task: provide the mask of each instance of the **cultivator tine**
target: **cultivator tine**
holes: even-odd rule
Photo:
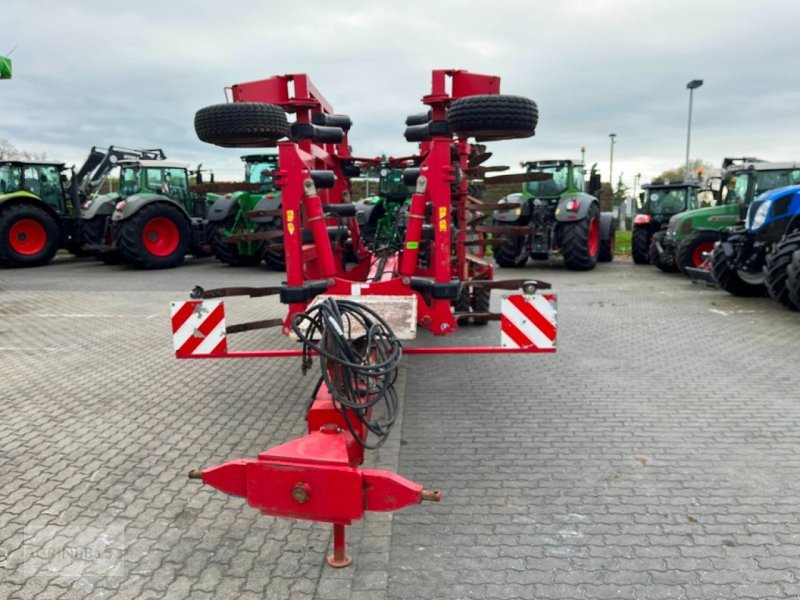
[[[493,238],[489,239],[466,240],[462,242],[455,242],[467,246],[491,246],[500,244],[504,243],[504,239]]]
[[[475,227],[475,231],[484,233],[503,234],[522,235],[526,235],[530,232],[530,228],[526,226],[502,225],[479,225]]]
[[[508,170],[511,167],[507,166],[498,165],[496,166],[482,166],[470,167],[465,170],[466,174],[475,177],[480,177],[490,172],[500,172]]]
[[[231,325],[226,327],[226,333],[231,334],[246,331],[269,328],[283,325],[284,320],[279,318],[271,319],[258,321],[248,322],[240,324]]]
[[[522,205],[518,203],[486,203],[482,204],[467,204],[465,209],[477,212],[489,212],[507,210],[513,210],[521,207]]]
[[[191,299],[209,299],[232,296],[241,296],[258,297],[279,294],[282,288],[280,286],[264,287],[229,287],[206,290],[197,285],[190,294]]]
[[[520,183],[536,181],[544,181],[552,179],[552,174],[539,172],[532,172],[528,173],[521,173],[502,175],[484,179],[483,182],[486,185],[492,185],[514,183]]]
[[[491,216],[490,212],[476,217],[471,220],[467,223],[468,228],[472,228],[479,224]]]
[[[282,209],[272,209],[268,210],[254,210],[245,214],[249,218],[274,217],[278,216],[278,217],[282,216]]]
[[[483,204],[483,200],[470,195],[466,195],[468,196],[466,198],[469,203],[478,204],[482,205]]]
[[[494,289],[513,290],[522,289],[526,286],[534,285],[538,289],[542,290],[551,289],[551,284],[547,282],[529,279],[510,279],[506,280],[472,280],[464,281],[461,285],[487,289]]]
[[[458,312],[454,314],[456,321],[462,321],[471,318],[477,321],[501,321],[501,313],[483,312]]]
[[[222,242],[231,243],[257,241],[283,237],[283,229],[279,230],[236,234],[223,238]]]
[[[471,156],[468,160],[468,167],[471,168],[476,167],[481,164],[488,160],[492,156],[492,152],[484,152]]]

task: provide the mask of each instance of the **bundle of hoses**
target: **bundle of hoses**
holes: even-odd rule
[[[292,317],[291,324],[293,330],[303,344],[303,372],[312,366],[314,352],[319,356],[321,377],[316,389],[325,383],[354,438],[365,448],[374,449],[384,442],[396,420],[399,410],[399,398],[393,386],[397,376],[397,369],[402,353],[401,345],[389,326],[374,310],[353,301],[328,298],[303,313],[297,313]],[[364,425],[377,439],[376,443],[369,444],[354,418]]]

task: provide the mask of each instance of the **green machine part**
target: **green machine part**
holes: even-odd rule
[[[12,79],[12,62],[10,58],[0,56],[0,79]]]

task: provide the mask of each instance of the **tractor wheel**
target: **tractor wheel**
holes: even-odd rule
[[[796,309],[800,310],[800,251],[795,251],[792,255],[790,263],[787,269],[787,276],[786,285],[790,300]]]
[[[504,241],[502,243],[493,246],[493,254],[495,261],[500,267],[507,268],[516,268],[524,266],[527,261],[527,257],[518,258],[521,252],[518,236],[503,234],[497,236]]]
[[[721,239],[721,235],[717,232],[703,231],[695,231],[682,241],[678,245],[676,252],[677,267],[684,273],[687,267],[700,268],[703,264],[706,257],[710,257],[713,251],[715,243]]]
[[[505,95],[477,95],[464,97],[453,101],[447,112],[448,125],[453,132],[462,136],[473,137],[478,141],[523,138],[533,136],[538,122],[538,109],[534,101],[524,97]]]
[[[567,269],[574,270],[592,270],[596,265],[598,260],[600,245],[600,211],[597,205],[593,203],[588,212],[587,216],[582,221],[562,223],[561,249]]]
[[[267,268],[277,271],[286,271],[286,266],[285,251],[283,245],[283,236],[270,238],[263,241],[263,249],[262,258]],[[258,229],[259,232],[270,231],[283,231],[283,227],[281,221],[274,218],[272,222],[259,224]]]
[[[665,231],[661,231],[654,234],[649,249],[649,261],[662,271],[672,273],[680,271],[674,263],[663,260],[659,254],[657,248],[658,246],[656,242],[660,242],[665,236]]]
[[[772,253],[767,257],[766,264],[767,268],[766,279],[767,290],[771,297],[789,309],[796,310],[800,308],[792,302],[787,285],[788,267],[792,260],[793,254],[800,249],[800,232],[794,232],[777,245]]]
[[[719,287],[736,296],[753,297],[764,296],[766,289],[764,283],[756,280],[757,276],[751,275],[745,275],[746,279],[742,277],[742,273],[735,268],[726,257],[721,245],[716,245],[712,253],[711,260],[711,272]],[[742,244],[745,240],[745,236],[740,234],[734,234],[728,237],[727,241],[733,245]]]
[[[54,219],[43,209],[32,205],[13,205],[0,210],[0,264],[9,267],[32,267],[44,265],[51,261],[57,250],[60,237],[58,225]]]
[[[238,251],[238,244],[234,243],[228,243],[223,241],[224,231],[229,230],[233,227],[235,221],[235,217],[230,217],[221,222],[221,223],[210,225],[210,243],[212,250],[214,256],[223,263],[232,267],[247,266],[257,266],[261,261],[262,243],[257,243],[254,255],[241,255]]]
[[[474,289],[473,300],[473,307],[474,312],[489,312],[490,308],[491,290],[486,288],[478,287]],[[484,326],[488,324],[488,319],[477,319],[473,318],[473,324],[477,326]]]
[[[649,231],[644,227],[634,227],[632,234],[632,257],[635,264],[640,264],[642,265],[650,263],[650,243],[651,241]]]
[[[615,254],[616,242],[616,229],[612,228],[609,238],[605,240],[601,240],[598,257],[598,262],[612,262]]]
[[[224,147],[257,147],[274,146],[280,139],[288,136],[290,130],[285,111],[280,107],[272,104],[244,102],[240,103],[218,104],[198,110],[195,116],[195,130],[198,138],[202,141]]]
[[[140,268],[153,269],[173,268],[182,264],[190,246],[191,234],[189,224],[185,216],[176,208],[167,204],[153,204],[145,207],[126,220],[119,223],[117,233],[117,243],[124,259]]]

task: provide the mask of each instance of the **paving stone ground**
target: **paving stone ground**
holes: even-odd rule
[[[370,466],[388,468],[445,494],[445,500],[389,514],[372,514],[348,531],[354,567],[336,571],[322,565],[330,543],[330,526],[262,517],[242,501],[185,479],[187,470],[257,453],[304,432],[303,405],[316,382],[292,360],[177,361],[172,357],[167,302],[185,297],[193,285],[274,285],[281,276],[254,269],[228,269],[206,258],[172,271],[142,272],[66,258],[39,270],[0,270],[0,598],[354,598],[792,598],[800,596],[800,405],[796,375],[800,318],[766,299],[736,299],[721,292],[692,286],[683,278],[621,260],[588,273],[569,273],[557,264],[500,272],[501,277],[531,276],[551,281],[559,295],[559,350],[556,355],[407,357],[399,386],[406,390],[403,417],[386,446],[369,457]],[[234,299],[226,303],[230,323],[283,315],[275,300]],[[288,344],[273,333],[247,332],[231,343],[253,348]],[[459,343],[495,343],[498,332],[495,325],[463,331]]]

